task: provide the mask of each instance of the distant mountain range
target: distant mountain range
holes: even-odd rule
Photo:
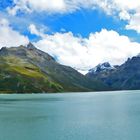
[[[90,91],[109,90],[108,86],[107,86],[103,83],[97,80],[93,80],[83,75],[71,67],[62,65],[56,62],[54,58],[48,54],[42,51],[37,49],[31,42],[27,46],[23,46],[7,48],[5,47],[1,48],[0,53],[0,93],[42,93],[63,92],[67,92]]]
[[[57,62],[53,57],[46,53],[38,49],[30,42],[27,46],[23,46],[15,47],[8,48],[4,47],[0,49],[0,93],[42,93],[65,92],[79,92],[94,91],[117,90],[131,90],[140,89],[140,55],[134,57],[130,59],[130,58],[123,64],[119,66],[111,66],[108,62],[98,65],[94,68],[89,70],[89,72],[85,75],[83,75],[71,67],[62,65]]]
[[[135,90],[140,89],[140,55],[133,57],[130,60],[130,58],[123,64],[119,66],[112,66],[108,63],[99,64],[99,65],[89,71],[86,75],[87,78],[91,78],[93,80],[97,80],[101,81],[105,84],[111,88],[109,89],[116,90]]]

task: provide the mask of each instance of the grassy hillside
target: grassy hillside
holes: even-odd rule
[[[106,85],[101,82],[97,80],[92,80],[79,73],[79,72],[72,68],[71,67],[62,65],[55,61],[53,57],[46,53],[41,51],[36,48],[30,43],[27,47],[23,46],[7,48],[5,47],[0,50],[0,93],[27,93],[60,92],[75,92],[94,91],[107,90],[108,88]]]
[[[8,56],[4,57],[0,57],[0,92],[5,93],[21,93],[25,92],[30,93],[51,92],[62,92],[63,90],[62,86],[59,85],[59,84],[52,81],[48,79],[48,78],[44,73],[43,74],[39,68],[23,59],[18,58],[14,56]]]

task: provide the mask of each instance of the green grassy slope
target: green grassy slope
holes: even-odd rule
[[[30,43],[27,47],[23,46],[15,47],[8,48],[4,47],[0,50],[0,93],[32,93],[53,92],[76,92],[93,91],[108,90],[107,86],[101,82],[97,80],[92,80],[79,73],[79,72],[72,68],[71,67],[62,65],[55,61],[55,59],[48,54],[39,50],[36,48]]]
[[[59,84],[52,81],[43,73],[41,71],[39,68],[32,64],[31,64],[24,59],[18,58],[14,56],[7,56],[3,57],[0,57],[0,92],[3,93],[30,93],[55,92],[62,92],[63,90],[62,86],[59,85]]]

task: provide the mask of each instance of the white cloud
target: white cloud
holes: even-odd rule
[[[105,12],[106,14],[111,15],[116,15],[122,20],[127,20],[128,22],[128,26],[127,24],[126,29],[129,29],[137,31],[139,34],[139,19],[137,19],[137,16],[140,17],[140,0],[134,0],[136,1],[130,0],[88,0],[46,0],[38,0],[40,1],[34,0],[14,0],[14,5],[13,7],[9,7],[7,8],[9,13],[13,15],[17,15],[16,14],[19,10],[25,12],[31,12],[35,11],[37,12],[41,12],[43,11],[49,13],[47,14],[58,13],[66,13],[73,12],[80,9],[84,8],[91,9],[99,9]]]
[[[140,33],[140,24],[139,26],[140,20],[140,0],[133,1],[131,0],[124,0],[126,1],[120,0],[115,0],[118,8],[119,6],[121,10],[121,11],[119,15],[120,15],[120,18],[124,20],[128,20],[128,25],[126,25],[126,29],[130,30],[134,30],[138,33]]]
[[[15,15],[18,10],[20,10],[28,12],[36,11],[38,12],[43,11],[52,12],[50,13],[62,12],[66,10],[65,8],[65,4],[64,0],[38,0],[40,1],[36,0],[14,0],[14,3],[16,5],[12,8],[8,7],[8,11],[10,14]]]
[[[8,7],[7,9],[10,14],[15,15],[16,15],[17,11],[21,10],[25,12],[34,12],[32,11],[40,12],[44,11],[50,13],[65,13],[72,12],[76,10],[78,10],[82,8],[86,8],[95,9],[96,7],[100,8],[109,13],[109,12],[113,12],[109,9],[112,9],[112,5],[109,2],[109,0],[50,0],[38,0],[40,1],[34,0],[14,0],[14,7]]]
[[[126,9],[130,10],[137,9],[138,8],[140,4],[140,0],[133,1],[131,0],[124,0],[126,1],[120,0],[113,0],[115,4],[119,7],[121,8],[119,9]]]
[[[135,14],[134,14],[130,21],[129,22],[129,23],[126,27],[126,29],[134,30],[138,33],[140,33],[140,12]]]
[[[140,52],[140,44],[136,42],[131,42],[129,38],[126,36],[119,35],[118,33],[112,30],[109,31],[105,29],[104,28],[101,32],[91,33],[88,38],[84,38],[75,36],[70,32],[64,33],[56,33],[52,35],[48,35],[46,34],[42,37],[43,38],[34,44],[40,49],[52,55],[53,56],[57,57],[58,61],[62,64],[69,65],[79,70],[87,70],[94,67],[95,66],[100,63],[106,62],[107,61],[114,65],[123,63],[129,57],[136,55]]]
[[[34,24],[30,24],[29,26],[29,30],[31,34],[34,34],[38,36],[44,37],[45,36],[43,32],[45,32],[41,29],[42,30],[38,30]]]
[[[124,10],[120,12],[119,15],[120,19],[123,20],[130,20],[130,18],[131,18],[129,13],[125,10]]]
[[[93,9],[98,7],[107,12],[111,14],[115,12],[112,11],[121,11],[125,10],[129,12],[129,10],[134,10],[139,9],[140,4],[140,0],[135,1],[135,2],[131,0],[124,0],[126,1],[118,0],[50,0],[39,0],[41,1],[33,0],[14,0],[14,2],[15,6],[12,8],[8,8],[12,14],[14,14],[19,10],[24,10],[28,12],[37,11],[37,12],[44,11],[55,13],[58,12],[58,13],[65,12],[73,11],[82,8],[88,8]]]
[[[8,21],[9,20],[4,19],[0,19],[0,48],[4,46],[10,47],[13,46],[17,46],[28,43],[29,42],[28,38],[22,35],[17,31],[13,30]]]

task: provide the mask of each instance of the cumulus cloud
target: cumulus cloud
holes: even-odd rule
[[[21,10],[23,11],[30,12],[37,11],[35,12],[40,12],[45,11],[49,13],[63,13],[72,12],[76,10],[78,10],[82,8],[86,8],[95,9],[97,7],[98,7],[104,10],[109,13],[110,11],[113,12],[109,9],[112,9],[113,6],[110,3],[109,5],[109,0],[105,1],[107,0],[50,0],[42,0],[38,1],[32,0],[14,0],[14,6],[12,7],[8,7],[7,9],[10,14],[15,15],[16,15],[17,12]]]
[[[116,15],[122,20],[127,20],[128,22],[128,26],[127,24],[126,29],[129,29],[137,31],[138,33],[140,32],[139,21],[140,9],[139,11],[140,4],[140,0],[135,1],[129,0],[87,0],[45,0],[38,0],[40,1],[34,0],[14,0],[14,6],[12,7],[8,7],[7,9],[10,14],[15,15],[18,11],[29,12],[34,12],[32,11],[41,12],[47,12],[48,14],[57,13],[66,13],[73,12],[77,10],[85,8],[88,9],[99,9],[105,12],[106,14],[111,15]]]
[[[123,20],[130,20],[130,18],[131,18],[129,13],[125,10],[124,10],[120,12],[119,15],[120,19]]]
[[[12,28],[9,23],[8,20],[4,19],[0,19],[0,48],[4,46],[10,47],[13,46],[18,46],[23,44],[27,44],[25,43],[29,42],[28,38],[23,35],[22,35],[17,31],[16,31],[13,29]]]
[[[96,7],[100,8],[105,11],[111,14],[115,12],[112,11],[120,11],[120,12],[124,11],[124,10],[128,12],[131,10],[135,10],[139,9],[140,4],[140,0],[135,1],[135,2],[131,0],[124,0],[126,1],[118,0],[50,0],[42,0],[38,1],[32,0],[14,0],[14,6],[10,8],[10,7],[8,8],[12,14],[17,14],[15,13],[19,10],[24,10],[28,12],[36,11],[40,12],[41,11],[45,11],[54,13],[56,12],[60,13],[63,12],[67,12],[77,10],[81,8],[86,8],[95,9]]]
[[[42,39],[37,42],[35,42],[35,45],[40,49],[50,54],[56,58],[61,64],[69,65],[78,70],[87,70],[94,67],[95,66],[100,63],[106,62],[107,61],[114,65],[123,63],[129,57],[136,55],[140,52],[140,44],[136,42],[131,42],[129,38],[126,36],[119,35],[116,31],[103,29],[99,32],[93,33],[90,34],[88,38],[84,38],[76,36],[74,36],[72,32],[62,33],[56,33],[52,35],[49,35],[45,34],[42,38]]]
[[[30,24],[29,26],[29,30],[31,34],[34,34],[41,37],[44,37],[44,34],[42,29],[40,30],[38,30],[36,26],[34,24]]]
[[[139,25],[140,21],[140,12],[135,14],[134,14],[130,21],[129,22],[129,23],[126,27],[126,29],[134,30],[138,33],[140,33],[140,23]]]
[[[17,12],[18,11],[20,10],[28,12],[39,11],[37,12],[43,11],[52,12],[50,13],[62,12],[66,10],[65,8],[65,4],[64,0],[39,0],[40,1],[34,0],[14,0],[14,2],[15,6],[11,8],[9,6],[8,8],[8,12],[13,15],[15,15]]]
[[[123,0],[115,0],[118,8],[119,6],[121,9],[121,11],[119,15],[121,19],[126,20],[128,20],[128,25],[126,25],[126,29],[130,30],[134,30],[138,33],[140,33],[140,24],[139,26],[140,18],[140,0],[135,1],[129,0],[121,1]]]

